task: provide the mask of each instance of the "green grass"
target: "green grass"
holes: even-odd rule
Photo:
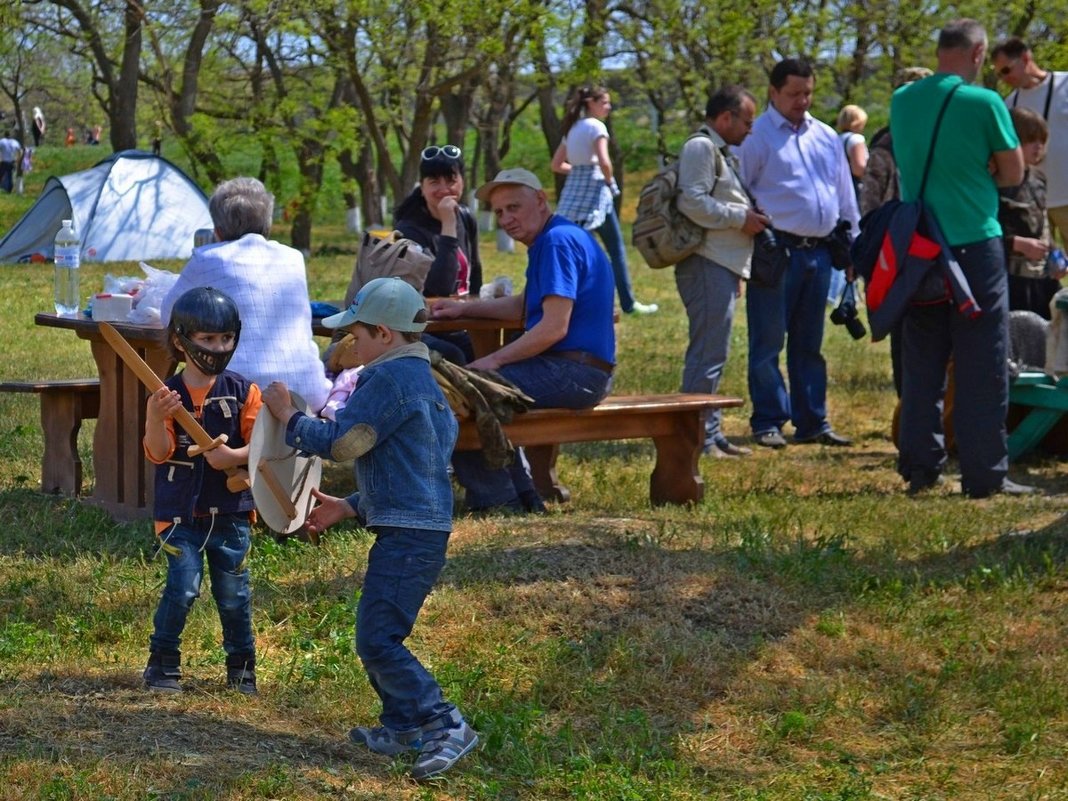
[[[857,440],[850,450],[795,446],[738,460],[701,460],[706,499],[693,509],[648,506],[652,445],[641,441],[565,446],[558,468],[574,499],[541,519],[457,520],[448,565],[411,638],[411,645],[482,734],[482,748],[441,780],[419,787],[406,778],[406,761],[375,757],[346,743],[347,728],[375,721],[376,699],[352,651],[352,621],[370,537],[349,527],[329,532],[319,547],[257,535],[252,568],[262,696],[251,700],[226,691],[217,617],[209,596],[195,606],[184,641],[188,693],[175,698],[153,698],[138,688],[152,616],[164,576],[148,523],[117,524],[89,505],[37,493],[41,440],[35,398],[0,394],[0,797],[7,799],[526,799],[808,801],[838,799],[1068,799],[1068,655],[1068,539],[1063,462],[1039,456],[1013,468],[1013,477],[1041,486],[1043,497],[964,501],[949,488],[916,500],[905,498],[888,432],[894,402],[886,346],[853,341],[839,327],[828,327],[829,401],[835,427]],[[87,376],[95,372],[86,341],[32,324],[33,313],[50,307],[51,274],[47,266],[0,267],[0,379]],[[674,391],[679,383],[686,322],[670,271],[650,272],[631,254],[638,297],[660,303],[660,314],[620,320],[619,393]],[[315,297],[339,297],[348,283],[352,255],[310,258],[309,280]],[[723,391],[745,395],[745,318],[739,314]],[[487,273],[521,277],[524,256],[497,254],[486,235]],[[87,265],[84,292],[102,284],[104,273],[137,274],[136,264]],[[342,492],[352,485],[346,465],[324,471],[324,488]],[[746,434],[748,407],[724,416],[729,436]],[[90,420],[79,437],[88,482],[92,482]],[[339,229],[325,228],[327,240],[343,251],[351,246]]]

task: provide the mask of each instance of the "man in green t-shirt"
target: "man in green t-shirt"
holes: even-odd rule
[[[978,499],[997,492],[1017,494],[1034,491],[1006,479],[1008,460],[1005,422],[1008,400],[1007,350],[1008,332],[1007,278],[998,219],[998,186],[1018,186],[1024,175],[1022,154],[1010,117],[1000,97],[990,90],[972,85],[984,63],[987,41],[985,30],[975,20],[961,19],[947,24],[940,32],[936,53],[938,65],[935,75],[898,89],[891,102],[891,131],[904,201],[917,199],[929,150],[935,148],[923,195],[960,264],[982,312],[973,319],[959,313],[950,302],[911,307],[903,323],[903,375],[899,470],[913,494],[939,483],[946,459],[941,415],[948,359],[953,356],[955,383],[954,421],[964,495]],[[955,89],[933,143],[935,122],[949,93]]]

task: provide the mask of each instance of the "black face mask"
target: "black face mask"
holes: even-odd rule
[[[183,334],[175,333],[186,354],[186,357],[198,368],[207,375],[219,375],[224,371],[236,351],[239,334],[235,339],[233,346],[229,351],[218,352],[206,349],[196,344]]]

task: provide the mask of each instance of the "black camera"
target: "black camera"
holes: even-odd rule
[[[767,251],[772,251],[778,248],[778,243],[773,230],[769,224],[759,233],[754,236],[759,246],[763,247]]]
[[[847,220],[841,218],[827,238],[827,244],[833,267],[840,270],[847,270],[852,264],[850,251],[851,247],[851,223]]]
[[[854,282],[848,282],[838,305],[831,313],[830,319],[833,324],[844,325],[853,339],[858,340],[864,337],[867,332],[865,326],[859,317],[856,305],[854,286]]]

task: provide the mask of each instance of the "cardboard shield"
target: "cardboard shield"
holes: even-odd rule
[[[278,421],[264,404],[256,418],[250,444],[248,465],[252,491],[258,512],[268,527],[280,534],[291,534],[303,525],[315,502],[310,490],[319,488],[323,461],[317,456],[308,456],[287,445],[285,441],[285,425]],[[309,414],[313,414],[298,393],[291,392],[293,405]]]

